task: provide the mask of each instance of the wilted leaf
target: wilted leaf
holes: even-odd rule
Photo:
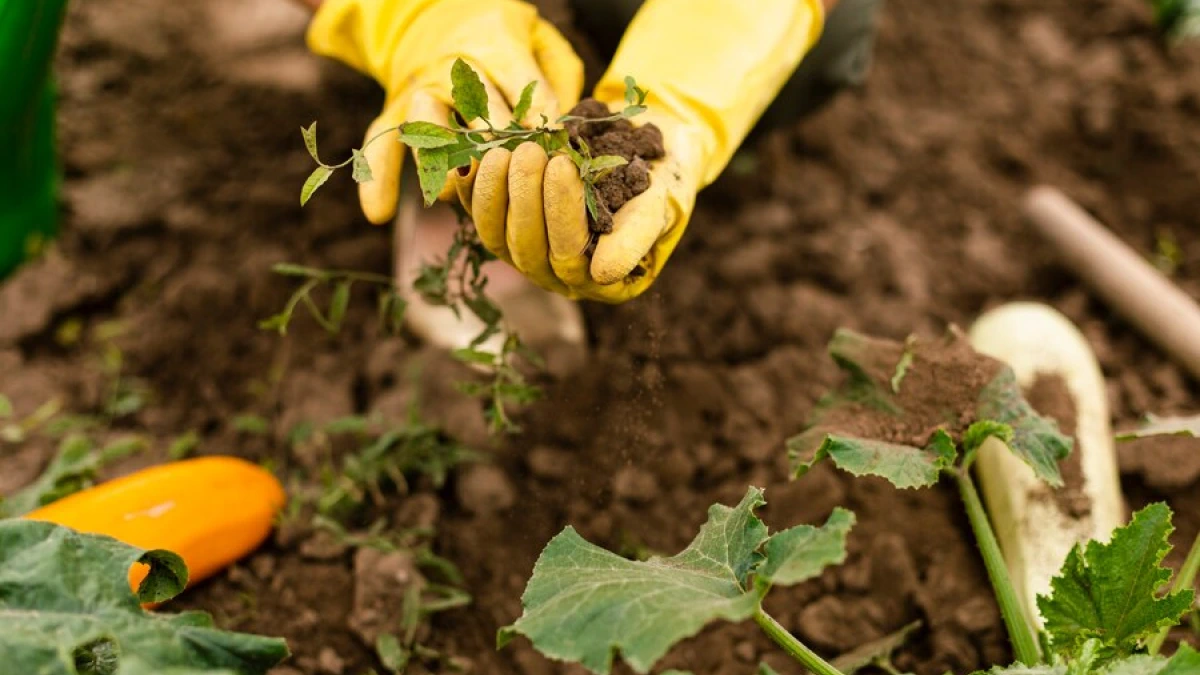
[[[324,166],[318,166],[310,175],[303,185],[300,197],[300,205],[305,205],[315,191],[321,187],[329,178],[332,174],[333,170]]]
[[[363,183],[373,181],[373,175],[368,162],[362,150],[358,149],[352,149],[352,178],[357,183]]]
[[[457,141],[458,137],[453,131],[429,122],[419,121],[403,123],[399,128],[399,140],[411,148],[438,148],[452,145]]]
[[[907,642],[911,634],[922,626],[922,621],[916,620],[890,634],[862,645],[834,659],[831,664],[845,675],[852,675],[858,671],[881,661],[890,660],[892,654]]]
[[[451,73],[452,87],[452,95],[454,106],[462,117],[464,121],[468,123],[478,118],[488,119],[488,94],[478,74],[465,62],[461,58],[456,60],[452,67]]]
[[[317,122],[315,121],[307,128],[302,127],[301,130],[305,145],[311,157],[319,164],[323,164],[319,158],[317,146],[316,133]]]
[[[793,585],[818,576],[827,566],[841,564],[846,557],[846,538],[855,521],[855,515],[850,511],[837,506],[823,526],[800,525],[774,534],[766,542],[764,551],[766,558],[757,572],[757,577],[761,583],[768,585]]]
[[[426,206],[430,206],[436,201],[447,181],[449,168],[447,151],[443,148],[418,148],[417,155],[418,178]]]
[[[538,650],[552,658],[578,662],[596,673],[609,674],[617,651],[636,672],[645,673],[676,642],[699,632],[706,624],[717,619],[737,621],[751,617],[758,607],[759,595],[748,582],[748,575],[761,559],[758,549],[767,537],[767,528],[752,512],[764,502],[761,489],[751,488],[737,507],[714,505],[695,540],[681,554],[668,558],[654,557],[642,562],[628,560],[585,541],[570,527],[551,540],[540,556],[522,599],[524,614],[515,624],[500,631],[498,642],[502,646],[518,634],[527,636]]]
[[[1103,657],[1107,659],[1131,654],[1141,641],[1166,626],[1174,625],[1191,606],[1193,595],[1191,590],[1172,593],[1160,598],[1156,592],[1170,579],[1171,571],[1160,564],[1171,547],[1167,539],[1172,530],[1170,509],[1163,503],[1155,503],[1136,513],[1129,525],[1115,529],[1110,543],[1088,542],[1085,548],[1077,544],[1069,554],[1059,575],[1051,581],[1051,596],[1038,596],[1038,605],[1055,652],[1071,654],[1088,639],[1099,639],[1104,647]]]
[[[146,612],[140,602],[162,601],[178,593],[187,582],[186,569],[178,555],[165,551],[144,551],[102,536],[82,534],[51,523],[14,519],[0,522],[0,641],[6,672],[63,675],[76,673],[76,663],[106,669],[116,666],[116,675],[260,675],[289,655],[284,640],[216,630],[209,615],[198,611],[174,615]],[[129,588],[128,571],[138,561],[151,567],[136,596]]]

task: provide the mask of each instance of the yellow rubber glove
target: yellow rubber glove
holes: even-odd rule
[[[595,97],[616,110],[624,106],[625,76],[633,76],[641,87],[649,90],[648,112],[634,119],[635,124],[655,123],[663,132],[666,157],[652,164],[650,188],[616,211],[612,232],[600,237],[590,262],[585,253],[589,237],[582,182],[568,157],[555,157],[547,164],[541,149],[520,147],[515,153],[489,152],[479,167],[469,205],[485,245],[544,287],[572,296],[618,303],[639,295],[653,283],[681,237],[693,209],[696,193],[715,179],[821,33],[824,15],[820,0],[647,0],[629,27],[609,69],[595,90]],[[539,176],[544,186],[540,192],[531,186]],[[645,274],[629,275],[639,264]]]
[[[533,6],[518,0],[324,0],[308,30],[308,45],[313,52],[338,59],[377,80],[387,93],[383,111],[367,130],[367,139],[407,121],[426,121],[445,126],[452,103],[450,73],[453,62],[461,57],[480,75],[489,94],[489,117],[496,126],[506,126],[512,119],[511,109],[528,83],[538,81],[528,119],[536,120],[543,113],[552,120],[577,102],[583,83],[583,65],[563,36],[539,15]],[[364,151],[374,179],[359,185],[360,202],[367,219],[378,224],[389,222],[396,213],[404,148],[392,132],[370,144]],[[448,180],[443,199],[456,194],[456,180]]]

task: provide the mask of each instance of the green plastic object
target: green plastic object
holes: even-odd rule
[[[51,76],[53,58],[67,0],[0,0],[0,158],[0,279],[10,273],[26,256],[56,232],[58,216],[58,192],[60,179],[55,150],[55,94]]]

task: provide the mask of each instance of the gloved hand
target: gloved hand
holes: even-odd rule
[[[489,117],[496,126],[506,126],[512,119],[512,107],[529,81],[538,82],[527,119],[536,120],[542,114],[554,119],[577,102],[583,83],[583,65],[566,40],[527,3],[516,0],[324,0],[308,30],[308,43],[313,52],[336,58],[377,80],[387,93],[384,109],[366,131],[367,139],[407,121],[426,121],[446,126],[452,101],[450,73],[453,62],[461,57],[480,75],[489,94]],[[364,151],[374,179],[359,185],[360,200],[365,216],[376,225],[388,222],[396,213],[404,148],[392,132],[370,144]],[[455,195],[455,181],[449,180],[443,198]]]
[[[684,232],[698,191],[714,180],[820,34],[824,16],[820,0],[647,0],[629,27],[608,70],[596,88],[595,97],[616,110],[624,106],[625,76],[633,76],[649,93],[648,112],[633,119],[634,124],[655,123],[663,133],[666,157],[652,164],[650,187],[616,211],[611,234],[601,235],[590,262],[585,252],[589,236],[582,180],[568,157],[556,157],[548,162],[542,149],[531,142],[510,153],[496,149],[485,155],[476,173],[458,181],[458,192],[473,216],[482,240],[497,256],[509,261],[541,286],[571,296],[618,303],[639,295],[653,283]],[[644,273],[630,275],[639,265]],[[473,178],[473,189],[463,190]]]

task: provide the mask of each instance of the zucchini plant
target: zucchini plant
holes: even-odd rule
[[[141,603],[160,603],[181,592],[188,582],[188,570],[181,557],[166,550],[142,550],[105,536],[82,534],[63,526],[23,519],[0,520],[0,652],[4,658],[4,672],[60,675],[262,675],[289,655],[284,640],[217,630],[208,614],[196,611],[172,615],[148,612]],[[147,570],[135,593],[129,586],[130,569],[136,566]]]
[[[958,488],[1013,645],[1017,663],[979,671],[979,675],[1177,675],[1200,672],[1200,653],[1183,644],[1170,659],[1157,655],[1160,633],[1179,622],[1192,605],[1194,574],[1186,565],[1170,592],[1163,591],[1171,572],[1160,564],[1170,548],[1171,512],[1164,504],[1152,504],[1112,534],[1110,542],[1077,542],[1037,603],[1041,630],[1023,610],[971,473],[981,447],[990,439],[1001,442],[1047,485],[1063,484],[1058,463],[1069,455],[1072,444],[1054,422],[1037,414],[1025,399],[1012,368],[975,352],[957,330],[941,341],[910,340],[902,344],[842,330],[832,340],[829,353],[848,374],[845,384],[822,400],[810,428],[788,443],[797,477],[821,460],[855,475],[880,477],[903,489],[930,487],[946,477]],[[645,673],[676,643],[716,620],[754,620],[783,650],[816,675],[845,675],[763,611],[762,599],[773,586],[806,580],[843,561],[853,513],[838,507],[823,527],[799,526],[771,535],[752,511],[763,502],[762,491],[752,487],[738,507],[714,506],[693,544],[676,556],[632,562],[584,541],[570,526],[549,542],[539,558],[522,598],[523,616],[498,634],[500,647],[522,634],[547,657],[580,663],[593,672],[607,675],[619,654],[635,672]]]

